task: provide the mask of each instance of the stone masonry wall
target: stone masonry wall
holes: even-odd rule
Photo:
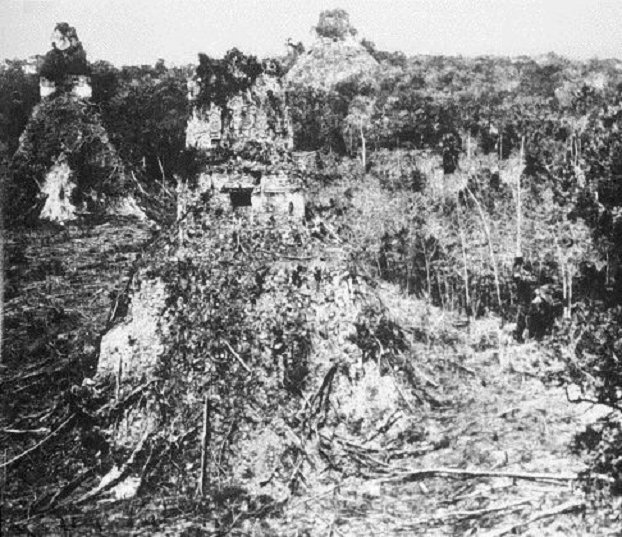
[[[293,131],[286,108],[284,96],[280,81],[276,78],[268,75],[261,75],[251,89],[232,97],[228,103],[228,114],[223,114],[219,106],[213,104],[208,108],[195,108],[188,122],[186,141],[186,146],[207,150],[221,144],[231,147],[239,147],[248,142],[267,143],[285,149],[293,149]]]

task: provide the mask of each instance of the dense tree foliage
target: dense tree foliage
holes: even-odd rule
[[[350,81],[329,94],[318,95],[311,112],[294,117],[303,136],[319,132],[322,124],[341,125],[342,144],[316,135],[313,146],[352,156],[359,153],[367,169],[328,163],[323,173],[332,182],[313,209],[347,237],[354,258],[377,276],[400,284],[405,291],[429,298],[439,306],[476,316],[493,311],[515,326],[515,337],[548,337],[569,363],[565,381],[580,385],[583,397],[620,410],[619,308],[622,304],[622,190],[619,186],[622,175],[622,85],[611,61],[573,63],[553,55],[537,59],[463,58],[410,58],[404,66],[385,60],[372,88]],[[620,491],[620,419],[610,419],[582,445],[594,451],[594,475],[605,473],[613,477],[612,490]],[[340,96],[339,110],[326,105]],[[577,352],[568,353],[568,342],[573,342]],[[308,142],[302,136],[295,141],[302,147]]]
[[[161,60],[153,66],[125,67],[119,70],[101,61],[93,65],[93,101],[100,106],[103,121],[113,144],[138,177],[147,184],[160,183],[174,184],[174,174],[183,173],[184,163],[185,131],[189,110],[187,99],[187,77],[190,69],[178,68],[167,68]]]
[[[239,92],[248,90],[264,69],[262,65],[254,55],[247,56],[237,49],[233,48],[227,52],[222,59],[214,59],[204,54],[199,54],[199,64],[196,70],[196,77],[200,90],[196,103],[205,105],[216,104],[226,113],[228,99]]]
[[[6,61],[0,68],[0,141],[6,146],[9,157],[13,155],[19,144],[19,137],[25,127],[33,107],[39,101],[39,88],[38,77],[24,72],[24,61]]]

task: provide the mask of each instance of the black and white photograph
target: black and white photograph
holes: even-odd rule
[[[333,537],[424,536],[622,537],[622,0],[0,0],[0,536],[223,537]]]

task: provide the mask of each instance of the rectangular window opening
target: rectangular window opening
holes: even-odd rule
[[[252,192],[251,189],[244,189],[246,190],[232,191],[229,192],[231,205],[233,208],[244,207],[251,207],[251,196]]]

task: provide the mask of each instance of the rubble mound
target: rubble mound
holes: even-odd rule
[[[301,55],[286,75],[286,82],[288,86],[296,86],[311,87],[322,90],[327,91],[335,87],[339,83],[359,75],[370,74],[378,67],[378,63],[361,44],[351,37],[343,40],[338,40],[325,37],[318,37],[313,45],[306,54]]]
[[[40,218],[62,223],[75,219],[82,215],[105,212],[115,213],[119,208],[123,214],[145,217],[131,197],[133,190],[122,161],[109,140],[108,135],[94,106],[69,94],[62,94],[53,99],[43,101],[36,106],[20,139],[20,144],[10,163],[11,180],[8,186],[8,203],[9,222],[14,223],[27,218],[33,219]]]
[[[173,232],[144,258],[129,291],[127,312],[102,339],[96,383],[100,391],[114,385],[116,404],[108,435],[115,454],[139,460],[150,449],[162,449],[176,458],[160,458],[159,478],[177,484],[180,493],[189,493],[201,484],[201,459],[210,461],[205,475],[210,491],[232,486],[241,494],[280,501],[295,491],[304,472],[332,467],[346,471],[357,463],[332,441],[336,434],[341,438],[371,436],[381,423],[386,425],[376,442],[397,442],[409,424],[401,408],[407,408],[409,395],[398,387],[404,366],[399,357],[407,345],[399,327],[390,320],[371,283],[350,266],[340,246],[316,235],[300,223],[267,221],[259,223],[231,212],[216,217],[206,212],[202,234],[182,239]],[[201,452],[200,435],[207,439],[207,455]]]

